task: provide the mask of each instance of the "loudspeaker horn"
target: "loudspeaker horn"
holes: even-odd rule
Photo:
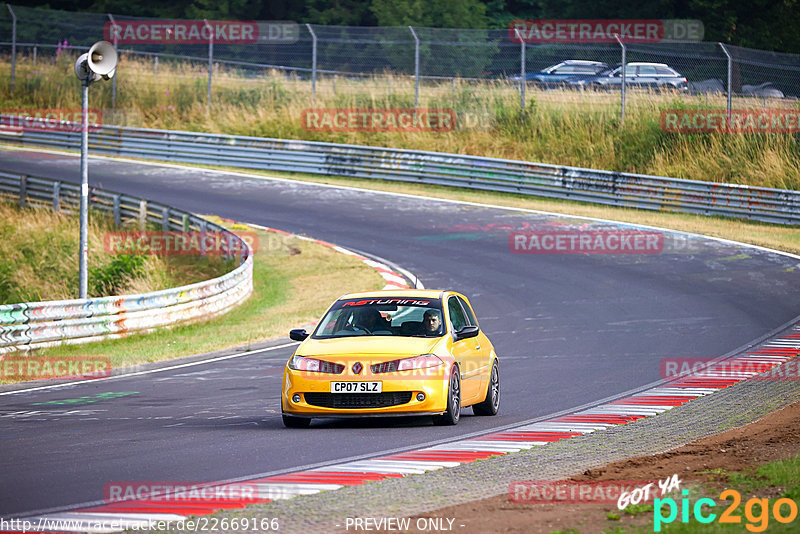
[[[81,55],[76,62],[75,67],[76,76],[81,80],[95,81],[101,79],[109,79],[114,76],[117,62],[117,53],[112,44],[106,41],[99,41],[92,46],[87,53]]]

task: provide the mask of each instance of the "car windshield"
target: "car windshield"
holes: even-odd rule
[[[315,339],[321,339],[356,336],[436,337],[444,334],[441,303],[440,299],[388,297],[390,298],[347,299],[338,301],[325,315],[312,336]]]

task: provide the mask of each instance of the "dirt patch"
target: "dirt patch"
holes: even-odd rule
[[[694,442],[666,453],[618,461],[570,478],[574,481],[652,481],[663,480],[677,473],[684,487],[689,483],[702,483],[705,487],[722,489],[725,485],[719,472],[751,472],[761,464],[794,456],[800,453],[800,403],[795,403],[754,423]],[[458,533],[541,533],[562,532],[597,533],[637,525],[647,525],[652,519],[652,512],[632,515],[618,510],[615,504],[537,504],[512,501],[508,494],[442,509],[412,517],[411,526],[420,518],[456,518],[451,529]],[[767,490],[763,497],[773,497],[772,492]]]

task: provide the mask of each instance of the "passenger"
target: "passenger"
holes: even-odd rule
[[[426,336],[440,336],[442,333],[442,328],[441,313],[439,310],[429,309],[424,313],[423,320],[423,331]]]

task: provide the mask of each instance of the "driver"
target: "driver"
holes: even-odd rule
[[[426,336],[440,336],[442,332],[441,312],[438,310],[430,309],[425,311],[423,318],[423,331]]]
[[[366,307],[356,312],[354,319],[354,327],[370,333],[380,330],[387,330],[388,328],[387,322],[381,315],[375,307]]]

